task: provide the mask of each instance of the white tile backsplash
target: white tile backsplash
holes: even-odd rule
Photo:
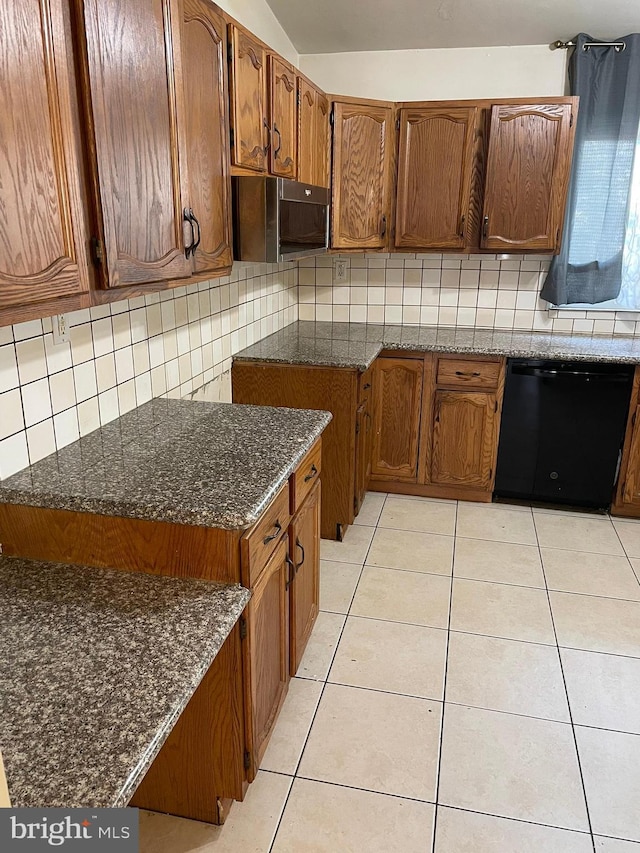
[[[538,295],[552,256],[423,254],[404,254],[341,255],[347,263],[348,283],[333,286],[326,258],[321,257],[300,262],[300,295],[299,316],[301,320],[366,322],[414,325],[434,325],[599,334],[640,334],[640,321],[636,315],[624,312],[580,311],[572,312],[552,310]]]
[[[298,319],[298,267],[294,264],[235,264],[230,276],[79,311],[67,315],[71,342],[53,345],[51,318],[0,328],[0,480],[8,476],[156,396],[184,397],[203,387],[198,399],[230,400],[230,367],[232,354]]]

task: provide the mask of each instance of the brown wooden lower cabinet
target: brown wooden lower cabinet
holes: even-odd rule
[[[631,517],[640,517],[640,367],[636,367],[634,377],[619,475],[613,502],[610,514]]]
[[[290,676],[295,676],[299,666],[308,640],[316,620],[319,609],[320,556],[319,544],[320,534],[320,502],[321,486],[319,480],[290,524],[290,553],[294,574],[289,591],[290,599]]]
[[[371,490],[478,501],[490,501],[492,497],[504,378],[504,359],[500,358],[421,353],[382,353],[374,364],[374,416],[375,430]]]

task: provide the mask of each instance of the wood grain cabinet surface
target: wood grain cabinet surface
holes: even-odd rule
[[[298,79],[298,181],[312,185],[330,187],[330,150],[331,144],[330,121],[330,103],[328,97],[304,77],[300,75]]]
[[[420,423],[422,411],[422,394],[424,363],[422,358],[407,358],[379,357],[375,363],[373,410],[373,420],[374,424],[372,474],[373,479],[416,482],[418,470],[418,454]]]
[[[335,249],[381,249],[387,246],[390,222],[390,191],[392,180],[394,137],[394,112],[391,104],[356,103],[336,101],[333,107],[333,148],[331,246]]]
[[[555,251],[559,249],[570,169],[573,141],[572,114],[578,106],[573,103],[548,104],[536,102],[525,105],[496,104],[492,107],[486,173],[481,244],[483,248],[504,251],[536,250]]]
[[[270,170],[273,175],[295,180],[297,173],[297,158],[296,154],[297,142],[297,90],[296,75],[293,67],[275,55],[270,55],[269,61],[271,145],[270,150]]]
[[[0,84],[0,309],[15,308],[89,291],[89,276],[86,249],[86,224],[81,195],[82,160],[79,141],[74,124],[75,97],[71,40],[68,35],[68,7],[64,0],[25,0],[21,2],[4,2],[0,8],[0,61],[3,69]]]
[[[266,51],[261,43],[245,30],[233,24],[229,24],[229,38],[231,58],[230,66],[231,126],[233,134],[233,142],[231,148],[233,165],[258,172],[266,172],[268,163],[267,158],[270,145],[270,128],[267,117],[266,64]]]
[[[400,249],[461,249],[468,245],[469,224],[475,141],[479,110],[475,107],[433,107],[399,109],[399,147],[394,246]]]
[[[292,576],[289,589],[290,603],[290,674],[293,678],[297,672],[319,611],[320,567],[320,510],[321,484],[318,480],[301,508],[292,521],[289,534]]]
[[[619,473],[611,511],[611,515],[616,515],[632,517],[640,517],[640,367],[636,366],[635,371]]]

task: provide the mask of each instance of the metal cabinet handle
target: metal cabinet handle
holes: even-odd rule
[[[465,235],[465,220],[466,218],[464,214],[463,214],[461,218],[460,224],[459,235],[463,239]]]
[[[189,245],[185,245],[185,257],[188,259],[193,254],[196,240],[195,239],[194,223],[189,209],[185,208],[183,210],[183,220],[189,224],[191,232],[191,241]]]
[[[296,568],[289,554],[286,554],[285,557],[286,562],[289,568],[288,574],[288,578],[285,584],[285,589],[288,590],[295,577]]]
[[[482,236],[483,234],[483,239],[487,239],[488,232],[489,218],[488,216],[484,216],[483,221],[483,229]]]
[[[382,214],[381,225],[381,235],[380,233],[381,238],[385,238],[387,229],[387,224],[386,215]]]
[[[264,538],[263,540],[263,544],[267,544],[277,538],[280,533],[282,529],[280,522],[276,520],[274,527],[275,532],[271,535]]]
[[[263,125],[267,132],[267,142],[263,149],[264,156],[266,156],[269,150],[271,144],[270,140],[271,134],[271,129],[268,123],[266,118],[263,118]]]
[[[300,562],[296,566],[296,572],[302,567],[305,561],[305,551],[304,547],[300,541],[298,537],[296,537],[296,546],[301,549],[302,558]]]
[[[480,377],[482,373],[478,372],[473,372],[455,371],[455,375],[458,376],[463,376]]]
[[[363,386],[363,390],[367,390],[371,388],[371,383],[367,383]]]
[[[198,220],[194,214],[192,209],[190,207],[189,212],[191,221],[197,228],[197,236],[193,245],[191,249],[191,254],[194,255],[201,242],[201,232],[200,225]]]
[[[282,137],[280,132],[277,126],[274,121],[273,129],[274,133],[278,135],[278,141],[274,151],[274,159],[278,159],[277,158],[282,146]]]
[[[318,472],[318,470],[315,465],[316,464],[312,464],[311,470],[309,474],[304,477],[304,482],[308,482],[316,476]]]

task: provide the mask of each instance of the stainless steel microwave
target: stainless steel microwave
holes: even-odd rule
[[[236,260],[275,263],[327,253],[329,239],[329,223],[330,189],[285,179],[267,176],[233,176],[234,256]]]

